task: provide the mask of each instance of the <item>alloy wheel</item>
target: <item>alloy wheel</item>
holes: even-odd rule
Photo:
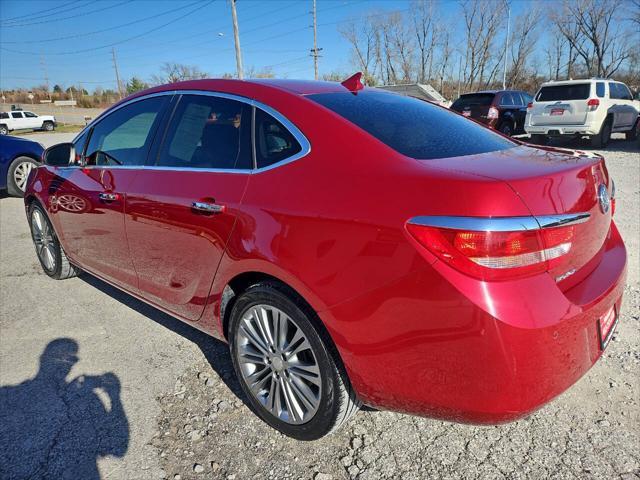
[[[300,327],[286,313],[270,305],[260,304],[250,307],[242,316],[236,337],[237,357],[243,379],[255,399],[276,418],[291,424],[301,424],[307,422],[315,415],[320,405],[322,390],[322,379],[319,366],[310,342]]]
[[[30,173],[34,166],[33,162],[20,162],[16,167],[13,174],[15,183],[18,188],[23,192],[25,191],[27,181]]]
[[[50,226],[39,209],[34,209],[31,218],[32,232],[33,238],[36,248],[37,254],[45,268],[49,271],[54,271],[56,267],[56,241]]]

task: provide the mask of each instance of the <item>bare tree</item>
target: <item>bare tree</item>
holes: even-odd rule
[[[497,0],[462,0],[461,4],[465,31],[465,50],[464,83],[466,88],[473,88],[476,84],[485,85],[490,84],[498,68],[496,64],[502,55],[498,58],[494,58],[494,41],[505,17],[504,2]]]
[[[508,72],[507,79],[507,85],[514,87],[518,87],[526,73],[527,63],[535,48],[537,39],[537,28],[539,24],[541,16],[540,8],[534,7],[516,18],[515,25],[513,30],[511,48],[511,66]]]
[[[560,79],[561,71],[563,66],[564,52],[567,46],[567,40],[561,33],[554,29],[550,41],[545,51],[545,54],[549,70],[548,79],[558,80]]]
[[[371,85],[375,84],[374,72],[375,68],[375,57],[377,36],[377,25],[372,15],[368,15],[362,23],[355,20],[349,22],[338,30],[340,33],[351,45],[353,55],[363,73],[364,79],[367,84]]]
[[[419,59],[417,79],[418,83],[424,83],[431,79],[435,52],[435,48],[440,32],[438,25],[439,20],[435,14],[435,10],[434,0],[414,0],[411,10],[411,14],[415,31],[417,50]]]
[[[175,83],[181,81],[207,78],[209,74],[200,70],[197,66],[192,66],[176,63],[165,62],[161,68],[160,73],[152,76],[152,84],[158,84]]]
[[[558,29],[568,41],[571,49],[582,59],[588,75],[595,75],[605,77],[609,77],[618,71],[621,66],[631,55],[631,49],[628,41],[629,33],[622,30],[620,22],[615,21],[617,12],[623,11],[623,0],[610,0],[605,2],[598,0],[563,0],[562,11],[552,11],[551,18]]]

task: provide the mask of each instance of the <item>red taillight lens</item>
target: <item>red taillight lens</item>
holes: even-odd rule
[[[497,119],[499,116],[499,112],[497,108],[492,106],[493,107],[490,107],[488,111],[487,118],[492,119]]]
[[[587,103],[588,110],[591,111],[595,111],[598,107],[600,103],[599,99],[589,99]]]
[[[529,109],[533,108],[533,102],[529,102],[527,105],[527,109]]]
[[[544,272],[557,267],[557,263],[562,261],[561,257],[568,253],[572,244],[574,231],[572,226],[558,227],[534,230],[512,231],[472,231],[433,227],[407,223],[407,230],[416,241],[443,261],[460,271],[474,277],[486,280],[502,280],[528,276]]]

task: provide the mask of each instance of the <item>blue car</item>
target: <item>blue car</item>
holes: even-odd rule
[[[0,190],[7,190],[8,194],[19,197],[23,196],[29,174],[34,167],[40,165],[44,147],[40,144],[36,142],[14,136],[2,135],[0,138]]]

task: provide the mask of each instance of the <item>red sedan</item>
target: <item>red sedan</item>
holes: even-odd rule
[[[52,147],[28,181],[25,203],[37,254],[47,275],[60,280],[84,270],[230,344],[233,364],[249,404],[267,423],[297,439],[316,439],[345,422],[361,405],[471,423],[493,423],[514,420],[533,411],[575,383],[600,357],[616,326],[626,274],[626,250],[612,217],[615,206],[613,182],[601,156],[531,146],[506,138],[451,111],[423,101],[361,86],[357,77],[344,82],[200,80],[157,87],[129,97],[102,114],[71,143]]]

